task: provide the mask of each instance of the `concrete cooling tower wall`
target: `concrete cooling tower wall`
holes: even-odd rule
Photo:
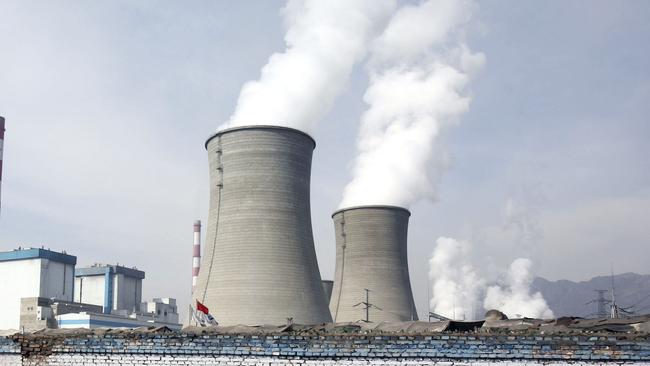
[[[305,133],[289,128],[270,126],[248,126],[224,130],[211,137],[206,143],[210,169],[210,204],[204,254],[194,297],[206,305],[221,325],[245,324],[249,325],[272,324],[284,324],[290,316],[295,323],[310,324],[332,321],[322,285],[314,247],[310,213],[310,176],[312,153],[315,146],[314,140]]]
[[[410,212],[400,207],[384,206],[364,206],[348,208],[333,213],[336,239],[336,264],[334,285],[330,302],[330,310],[335,322],[351,322],[365,319],[365,307],[362,303],[367,299],[365,289],[369,290],[369,303],[375,306],[369,309],[369,320],[372,322],[418,320],[410,284],[407,257],[407,235]]]
[[[324,292],[325,292],[326,300],[329,304],[329,302],[331,298],[333,286],[333,281],[329,280],[322,280],[322,284]]]

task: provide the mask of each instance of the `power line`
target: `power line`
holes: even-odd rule
[[[600,318],[605,318],[608,316],[607,311],[607,305],[610,301],[605,299],[605,294],[608,290],[598,289],[594,290],[597,294],[597,298],[584,304],[587,305],[595,303],[596,305],[596,309],[595,313],[588,314],[590,316],[594,315]]]
[[[369,302],[369,294],[370,290],[368,289],[364,289],[365,291],[365,302],[361,302],[354,305],[354,307],[361,305],[364,305],[365,313],[365,317],[362,321],[366,322],[370,322],[370,311],[369,313],[370,308],[374,308],[380,311],[384,311],[382,309]]]
[[[620,314],[619,313],[619,308],[617,304],[616,303],[615,292],[614,281],[613,262],[611,265],[611,298],[610,313],[610,317],[616,319],[614,318],[619,318]]]

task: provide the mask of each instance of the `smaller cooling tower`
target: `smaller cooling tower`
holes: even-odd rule
[[[330,302],[330,311],[335,322],[354,322],[365,318],[366,289],[370,290],[368,301],[372,306],[369,311],[370,322],[418,320],[410,283],[407,256],[407,235],[410,212],[404,208],[391,206],[359,206],[336,211],[332,216],[335,225],[336,245],[336,264],[334,285]]]

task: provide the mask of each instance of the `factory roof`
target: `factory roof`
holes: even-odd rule
[[[109,272],[115,274],[122,274],[128,277],[138,279],[145,279],[145,272],[134,268],[130,268],[118,265],[101,265],[97,264],[90,267],[81,268],[77,268],[75,272],[75,277],[93,276],[104,275]]]
[[[4,252],[0,252],[0,262],[36,259],[47,259],[56,262],[74,265],[77,263],[77,257],[63,253],[57,252],[42,248],[19,248],[11,251]]]

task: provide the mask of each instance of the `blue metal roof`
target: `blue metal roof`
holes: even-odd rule
[[[76,265],[78,257],[41,248],[29,248],[27,249],[21,249],[4,252],[0,252],[0,262],[33,259],[39,259],[37,258],[48,259],[57,262],[67,264]]]
[[[115,265],[105,265],[103,266],[97,266],[82,268],[77,268],[75,272],[75,277],[93,276],[104,275],[107,273],[107,269],[111,267],[111,272],[115,274],[122,274],[128,277],[138,279],[145,279],[145,272],[136,269]]]

